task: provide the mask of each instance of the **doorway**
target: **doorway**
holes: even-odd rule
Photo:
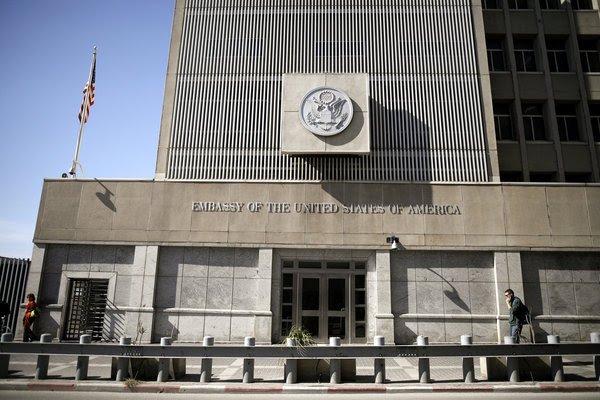
[[[312,334],[313,339],[318,343],[327,343],[330,337],[340,337],[343,343],[364,343],[366,339],[366,313],[365,262],[328,262],[284,261],[282,271],[282,315],[281,334],[283,338],[293,326],[301,326]]]
[[[63,340],[78,340],[82,334],[91,334],[93,341],[100,341],[102,336],[107,299],[109,281],[105,279],[71,279],[69,283],[69,291],[67,312],[62,336]]]

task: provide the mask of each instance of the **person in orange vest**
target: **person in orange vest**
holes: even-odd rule
[[[28,302],[23,320],[24,331],[23,340],[25,342],[31,342],[37,339],[36,338],[32,330],[32,325],[40,315],[40,311],[38,306],[35,300],[35,296],[32,292],[27,295]]]

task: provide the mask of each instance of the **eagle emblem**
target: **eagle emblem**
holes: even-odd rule
[[[301,104],[300,115],[301,120],[305,127],[315,134],[323,136],[330,136],[341,132],[347,127],[352,117],[353,110],[351,101],[345,93],[338,89],[326,87],[322,87],[310,91],[304,98]]]

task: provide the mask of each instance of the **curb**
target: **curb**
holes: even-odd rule
[[[600,392],[600,383],[516,383],[512,384],[506,383],[491,384],[487,383],[477,384],[393,384],[377,385],[373,384],[359,385],[350,384],[334,385],[322,384],[318,385],[288,384],[253,385],[241,384],[187,384],[183,385],[169,384],[144,383],[129,387],[117,382],[59,382],[55,381],[37,382],[14,380],[8,380],[0,383],[0,390],[54,391],[101,392],[169,393],[274,393],[301,394],[384,393],[467,392],[583,392]]]

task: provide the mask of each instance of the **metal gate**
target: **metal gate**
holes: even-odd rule
[[[24,292],[31,261],[28,259],[20,259],[0,257],[0,301],[5,302],[8,306],[8,310],[9,314],[5,316],[5,325],[0,329],[5,329],[14,333],[19,315],[19,304],[24,301]]]
[[[82,334],[92,334],[92,341],[100,341],[102,338],[102,332],[107,300],[108,284],[109,280],[89,279],[71,279],[70,283],[68,311],[63,338],[65,340],[78,340]]]

